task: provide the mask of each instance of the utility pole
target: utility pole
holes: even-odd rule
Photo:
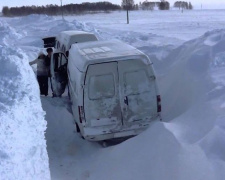
[[[184,5],[183,1],[182,4],[182,12],[183,14]]]
[[[62,0],[60,0],[61,2],[61,7],[62,19],[64,19],[63,15],[63,11]]]
[[[129,24],[129,17],[128,8],[127,11],[127,24]]]
[[[127,13],[127,24],[129,24],[129,19],[128,6],[128,0],[126,0]]]

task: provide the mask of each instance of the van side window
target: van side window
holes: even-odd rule
[[[125,93],[128,95],[133,94],[137,94],[141,93],[148,92],[150,88],[150,82],[147,75],[146,71],[143,69],[141,70],[140,70],[129,72],[124,73],[125,87]]]
[[[91,100],[95,100],[108,98],[112,98],[115,94],[115,85],[114,78],[113,74],[104,74],[102,75],[92,76],[89,78],[88,91],[89,99]]]

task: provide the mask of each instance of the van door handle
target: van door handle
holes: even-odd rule
[[[124,103],[128,106],[129,102],[128,104],[128,98],[127,95],[124,99]]]

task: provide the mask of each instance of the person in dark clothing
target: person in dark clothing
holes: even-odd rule
[[[53,49],[52,48],[48,48],[46,49],[47,53],[47,56],[45,58],[45,62],[47,67],[49,67],[48,75],[50,78],[50,82],[51,82],[51,75],[50,70],[51,58],[53,51]],[[52,96],[54,97],[53,89],[52,84],[52,83],[49,84],[51,84]]]
[[[45,60],[46,66],[49,66],[50,68],[51,57],[53,50],[52,48],[48,48],[46,49],[47,53],[47,57],[46,55]]]
[[[43,95],[47,96],[48,94],[48,76],[37,76],[37,79],[39,84],[40,90],[40,94]]]
[[[44,54],[42,53],[40,53],[38,57],[38,58],[33,61],[29,63],[30,65],[37,64],[37,78],[39,85],[40,90],[40,94],[43,95],[47,96],[48,94],[48,80],[49,70],[49,66],[46,66],[46,60],[45,60],[46,58]]]

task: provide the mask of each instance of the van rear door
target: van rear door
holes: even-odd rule
[[[121,99],[121,103],[123,118],[123,122],[124,126],[129,126],[136,123],[147,120],[151,120],[152,116],[157,116],[157,99],[156,90],[155,77],[149,66],[145,64],[140,60],[130,60],[128,61],[119,61],[118,64],[119,77]]]
[[[85,80],[84,91],[84,105],[85,119],[87,124],[92,127],[96,127],[103,126],[107,127],[107,130],[114,130],[122,126],[121,108],[120,104],[118,86],[119,86],[118,75],[117,62],[112,62],[108,63],[105,63],[90,65],[88,67]]]
[[[56,47],[55,46],[56,37],[47,37],[42,39],[44,42],[44,48],[52,47]]]

